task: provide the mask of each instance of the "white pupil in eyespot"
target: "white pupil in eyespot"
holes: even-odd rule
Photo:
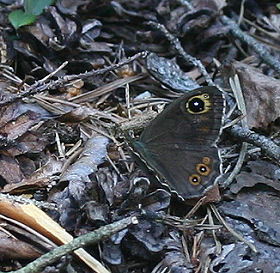
[[[199,98],[194,98],[190,100],[189,105],[189,109],[193,112],[197,113],[203,111],[204,109],[205,104],[204,101]]]
[[[206,168],[204,167],[200,167],[200,171],[202,172],[206,172]]]

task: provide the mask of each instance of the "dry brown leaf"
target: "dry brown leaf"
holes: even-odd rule
[[[241,83],[246,105],[248,122],[249,128],[260,128],[265,129],[269,124],[277,119],[280,115],[280,80],[265,75],[259,70],[249,65],[241,63],[236,61],[232,65],[233,69],[237,72]]]
[[[12,158],[13,157],[8,157],[4,155],[0,155],[0,176],[4,179],[6,183],[11,184],[20,182],[24,177],[23,173],[22,172],[16,159]]]
[[[37,249],[33,247],[29,244],[11,236],[7,233],[1,230],[0,231],[0,257],[3,259],[7,259],[5,258],[12,259],[35,259],[39,257],[42,253],[40,253]]]
[[[55,157],[49,157],[48,162],[40,168],[31,174],[31,176],[24,179],[21,182],[17,183],[9,184],[5,185],[3,190],[2,191],[2,192],[9,193],[20,193],[37,189],[48,186],[49,185],[51,176],[52,176],[60,172],[63,165],[63,161],[59,160]]]

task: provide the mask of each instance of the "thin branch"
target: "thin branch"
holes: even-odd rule
[[[79,248],[84,247],[91,244],[96,244],[96,243],[109,237],[126,228],[132,224],[136,224],[138,223],[137,219],[134,215],[133,217],[128,217],[117,222],[101,227],[94,231],[86,234],[74,239],[73,241],[69,243],[56,248],[53,250],[43,255],[23,268],[22,268],[13,272],[17,273],[38,273],[42,271],[48,265],[52,264],[63,256]],[[1,273],[5,272],[0,272]]]
[[[271,140],[264,136],[258,134],[248,129],[241,128],[240,126],[236,125],[235,125],[230,128],[225,129],[225,131],[229,133],[234,137],[241,140],[249,143],[261,148],[263,153],[269,157],[279,162],[280,160],[280,147]]]
[[[103,74],[108,72],[119,68],[139,58],[145,58],[147,54],[147,52],[140,52],[131,57],[126,59],[122,61],[117,64],[111,65],[107,67],[100,69],[75,75],[68,75],[60,78],[54,81],[51,81],[47,83],[43,83],[40,81],[37,82],[32,85],[23,92],[18,95],[1,102],[0,103],[0,107],[1,107],[8,104],[20,99],[36,94],[43,92],[50,89],[55,89],[60,87],[64,85],[70,81],[78,79],[83,79],[98,75]]]
[[[265,46],[261,44],[256,40],[241,30],[235,22],[226,16],[221,16],[221,21],[226,25],[230,27],[231,32],[233,36],[239,39],[247,44],[251,47],[252,47],[255,52],[259,55],[262,60],[274,69],[279,73],[280,73],[280,64],[279,59],[273,56],[269,53],[269,49]]]
[[[38,207],[47,209],[52,210],[57,210],[57,208],[56,204],[42,201],[38,201],[33,199],[31,199],[20,196],[15,195],[11,195],[7,193],[0,193],[0,200],[8,200],[12,202],[17,202],[23,204],[30,204],[30,203],[35,205]]]
[[[150,21],[147,24],[153,28],[162,32],[166,38],[167,38],[171,45],[181,56],[187,63],[191,63],[200,69],[200,70],[206,81],[210,86],[214,86],[215,85],[211,78],[206,69],[201,62],[201,61],[190,55],[186,53],[181,44],[178,38],[177,38],[173,35],[166,29],[164,25]]]

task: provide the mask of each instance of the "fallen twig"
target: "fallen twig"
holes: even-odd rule
[[[241,140],[249,143],[261,148],[264,153],[265,154],[269,157],[278,161],[280,160],[280,147],[271,140],[264,136],[258,134],[248,129],[241,128],[240,126],[236,125],[235,125],[230,128],[225,129],[225,132],[226,131],[232,135],[232,136]]]
[[[237,24],[232,20],[226,16],[224,15],[225,16],[221,16],[221,19],[222,23],[230,27],[231,32],[233,36],[239,39],[247,44],[254,49],[255,52],[260,56],[263,61],[269,65],[279,73],[280,73],[280,64],[278,59],[273,56],[269,53],[269,49],[265,46],[261,44],[256,40],[241,30]]]
[[[64,255],[73,251],[79,248],[84,247],[91,244],[94,244],[109,237],[118,232],[126,228],[132,224],[138,224],[137,218],[133,216],[134,217],[128,217],[117,222],[101,227],[94,231],[86,234],[74,239],[71,243],[66,244],[56,248],[53,250],[43,255],[23,268],[22,268],[13,272],[18,273],[33,273],[40,272],[47,266],[55,262]],[[0,272],[1,273],[5,272]]]
[[[67,82],[72,81],[78,79],[82,79],[87,78],[105,73],[119,68],[139,58],[145,58],[147,54],[147,52],[140,52],[131,57],[126,59],[122,61],[117,64],[111,65],[102,69],[94,70],[87,72],[75,75],[69,75],[59,78],[58,79],[54,81],[52,80],[47,83],[39,81],[35,83],[28,88],[23,92],[22,92],[18,95],[10,98],[4,101],[0,101],[0,107],[1,107],[8,104],[20,99],[36,94],[43,92],[47,90],[54,89],[58,88],[66,84]]]
[[[197,67],[198,67],[204,77],[206,81],[210,86],[214,86],[215,85],[211,78],[206,69],[201,62],[201,61],[190,55],[186,53],[181,44],[178,38],[177,38],[173,35],[166,29],[164,25],[150,21],[148,24],[150,26],[157,30],[161,31],[165,36],[168,40],[172,46],[181,56],[187,63],[191,63]]]

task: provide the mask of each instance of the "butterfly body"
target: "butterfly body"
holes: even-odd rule
[[[225,101],[222,93],[216,87],[203,87],[194,90],[182,96],[174,101],[145,128],[138,141],[133,142],[133,146],[138,156],[155,176],[159,183],[169,187],[171,191],[175,193],[182,199],[188,199],[202,196],[205,192],[215,184],[220,174],[221,161],[218,149],[216,143],[220,134],[224,115]]]

